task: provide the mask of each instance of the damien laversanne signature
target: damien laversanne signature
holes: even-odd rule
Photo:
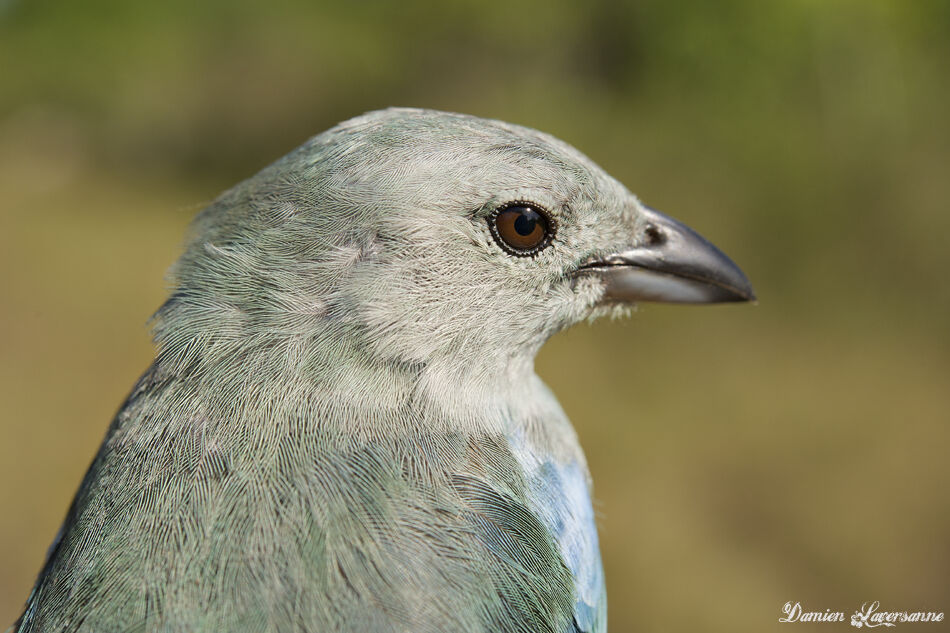
[[[867,627],[872,628],[880,626],[893,627],[898,623],[915,622],[942,622],[944,618],[944,612],[928,611],[880,611],[880,601],[874,601],[864,604],[852,614],[850,624],[857,628]],[[845,622],[846,618],[843,612],[826,609],[822,611],[805,610],[799,602],[792,603],[787,601],[782,610],[785,616],[779,618],[779,622]]]

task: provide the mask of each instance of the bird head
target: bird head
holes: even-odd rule
[[[269,349],[268,361],[293,371],[331,369],[345,359],[373,359],[405,368],[439,366],[456,376],[530,363],[541,344],[554,333],[581,320],[621,310],[639,301],[710,302],[750,300],[754,294],[745,276],[726,256],[688,227],[643,205],[635,196],[576,149],[548,135],[504,122],[427,110],[389,109],[353,118],[320,135],[220,197],[198,217],[185,252],[175,269],[177,287],[158,315],[157,334],[166,362],[179,366],[228,359],[248,365],[253,349]]]

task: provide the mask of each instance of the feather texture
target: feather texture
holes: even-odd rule
[[[222,196],[200,214],[173,274],[173,293],[154,317],[158,357],[122,406],[84,480],[19,622],[16,631],[165,632],[224,631],[605,632],[606,601],[585,459],[561,407],[533,371],[533,357],[548,336],[580,320],[617,311],[601,305],[602,284],[569,275],[585,258],[627,244],[641,208],[635,197],[572,147],[533,130],[467,116],[416,110],[387,110],[352,119],[317,137]],[[550,246],[533,258],[512,257],[495,244],[485,221],[491,211],[509,200],[529,200],[548,211],[558,230]]]

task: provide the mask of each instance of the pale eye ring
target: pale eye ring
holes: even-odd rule
[[[509,254],[522,257],[532,257],[549,245],[555,233],[556,224],[545,210],[536,204],[524,201],[513,201],[499,207],[488,218],[490,231],[501,248]]]

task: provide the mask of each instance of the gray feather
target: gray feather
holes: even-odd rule
[[[153,322],[159,354],[117,415],[80,488],[16,631],[433,631],[605,631],[604,589],[584,458],[565,414],[532,370],[534,356],[547,337],[572,324],[616,309],[597,306],[603,289],[596,281],[572,280],[567,273],[592,254],[611,250],[628,239],[640,208],[634,196],[573,148],[534,130],[466,116],[417,110],[388,110],[358,117],[325,132],[222,196],[200,214],[173,274],[175,287]],[[485,219],[499,203],[529,198],[548,209],[559,225],[556,241],[535,258],[513,258],[497,248]]]

